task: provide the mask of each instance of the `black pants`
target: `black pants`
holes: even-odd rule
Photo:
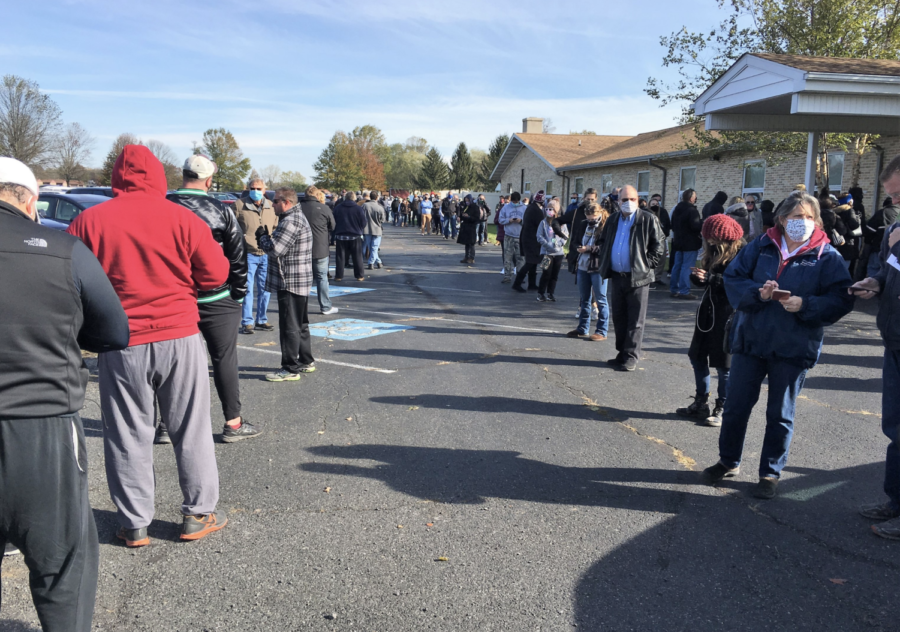
[[[29,572],[29,581],[34,605],[44,632],[87,632],[91,629],[98,575],[99,552],[97,531],[88,498],[87,463],[83,426],[80,417],[76,416],[0,421],[0,552],[8,541],[21,550]]]
[[[293,373],[299,373],[302,365],[311,364],[314,360],[311,350],[308,314],[308,297],[294,294],[281,289],[278,293],[279,321],[279,335],[282,353],[282,368]]]
[[[206,342],[208,351],[212,361],[214,384],[223,409],[225,421],[238,418],[241,414],[239,379],[238,374],[237,339],[241,321],[242,306],[230,297],[209,303],[198,304],[200,316],[199,328]]]
[[[542,294],[548,293],[552,295],[555,291],[562,263],[564,259],[563,255],[552,256],[552,262],[549,268],[543,271],[539,283],[539,293]]]
[[[642,340],[649,294],[649,287],[645,286],[637,288],[631,288],[631,274],[622,275],[613,271],[607,292],[616,339],[615,343],[619,359],[624,360],[631,358],[639,361],[641,354]]]
[[[532,289],[537,287],[536,282],[536,275],[537,263],[525,263],[517,272],[516,276],[513,283],[514,286],[520,286],[526,275],[528,276],[528,288]]]
[[[346,240],[336,239],[335,262],[335,280],[343,279],[345,263],[349,263],[351,257],[353,261],[354,277],[358,279],[363,277],[362,242],[361,238],[350,240]]]
[[[465,245],[465,259],[468,260],[474,261],[476,249],[474,244],[472,245]]]

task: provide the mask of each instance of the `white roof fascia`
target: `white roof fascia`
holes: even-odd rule
[[[500,180],[503,174],[518,154],[521,149],[523,144],[516,134],[513,135],[503,152],[490,176],[490,180]],[[511,156],[508,164],[503,167],[503,171],[498,174],[497,170],[504,162],[507,152],[509,152],[515,142],[518,146],[515,150],[515,154]]]
[[[750,54],[745,54],[712,85],[699,96],[692,106],[694,111],[698,116],[711,113],[705,105],[723,90],[731,81],[735,79],[747,68],[754,68],[787,78],[788,82],[753,91],[753,100],[745,101],[738,95],[715,105],[715,110],[719,110],[764,100],[783,95],[801,91],[804,86],[806,73],[801,70],[756,57]]]
[[[706,115],[706,130],[739,131],[821,132],[879,134],[900,135],[900,118],[881,116],[869,116],[825,114],[750,115],[746,114],[711,113]]]
[[[608,161],[604,161],[579,165],[565,166],[558,169],[559,173],[575,171],[610,166],[615,166],[632,163],[646,162],[649,160],[657,160],[682,157],[692,154],[690,150],[680,150],[680,151],[626,158]]]

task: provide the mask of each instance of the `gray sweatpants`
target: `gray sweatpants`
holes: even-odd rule
[[[111,496],[118,510],[119,524],[125,528],[134,529],[149,526],[154,516],[155,475],[153,466],[154,414],[154,396],[158,399],[161,415],[173,443],[183,497],[182,513],[186,515],[206,514],[214,511],[218,500],[218,475],[211,428],[209,378],[206,352],[200,333],[184,338],[135,346],[119,351],[101,353],[99,357],[100,390],[106,473]]]

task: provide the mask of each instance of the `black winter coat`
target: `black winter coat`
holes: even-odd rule
[[[671,217],[671,228],[673,235],[672,252],[682,252],[698,251],[702,245],[702,239],[701,235],[702,221],[700,213],[695,205],[688,202],[682,201],[673,210]]]
[[[719,191],[715,196],[712,201],[709,202],[703,207],[702,218],[704,220],[713,215],[724,213],[724,203],[727,201],[728,197],[725,192]]]
[[[648,206],[648,210],[656,216],[659,221],[665,237],[668,237],[671,231],[671,220],[668,210],[661,206],[655,208],[652,206]]]
[[[311,259],[321,259],[329,256],[330,233],[335,230],[335,220],[331,209],[313,198],[300,203],[301,210],[310,225],[313,238]]]
[[[229,288],[232,299],[239,301],[243,299],[247,293],[247,279],[248,269],[243,232],[232,210],[220,201],[206,194],[175,193],[165,196],[168,200],[187,208],[205,222],[211,229],[214,239],[223,249],[223,253],[229,261],[229,274],[226,283],[212,291],[198,291],[198,299],[219,295]]]
[[[470,246],[476,244],[477,240],[477,227],[480,221],[481,209],[477,203],[471,203],[462,212],[460,216],[461,223],[457,240],[458,244]]]
[[[688,354],[692,361],[708,359],[710,368],[731,368],[731,355],[724,352],[725,329],[727,321],[734,311],[725,292],[723,275],[727,266],[717,265],[708,273],[706,281],[699,281],[693,274],[690,279],[696,286],[705,288],[696,316],[694,332]]]
[[[543,257],[540,244],[537,239],[537,232],[539,227],[545,216],[545,214],[541,206],[533,202],[531,202],[524,213],[520,238],[520,252],[525,258],[527,264],[537,264],[541,262]]]
[[[851,237],[852,232],[861,227],[862,223],[860,213],[848,205],[844,205],[835,209],[837,215],[847,229],[847,234],[845,237],[845,244],[839,247],[838,250],[844,258],[849,261],[859,258],[862,241],[862,237]]]

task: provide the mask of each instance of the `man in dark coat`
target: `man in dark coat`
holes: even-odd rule
[[[340,282],[343,277],[345,263],[352,257],[355,278],[359,281],[364,280],[362,257],[362,244],[364,231],[367,225],[367,217],[364,209],[356,204],[356,193],[350,191],[345,194],[343,201],[336,205],[333,212],[335,222],[334,235],[336,247],[335,261],[336,261],[335,281]]]
[[[312,265],[313,277],[317,287],[317,297],[321,313],[327,315],[338,313],[338,308],[332,306],[329,293],[328,273],[329,263],[329,247],[330,235],[335,229],[335,221],[332,210],[324,203],[325,196],[316,186],[309,186],[306,191],[304,199],[300,204],[301,210],[310,225],[313,239],[312,256]]]
[[[728,198],[727,194],[723,191],[719,191],[712,200],[705,205],[702,212],[702,219],[704,220],[713,215],[724,213],[724,204]]]
[[[585,219],[584,209],[589,204],[596,202],[598,195],[596,189],[589,188],[585,191],[582,203],[572,212],[567,211],[559,221],[560,226],[566,225],[570,234],[569,248],[567,256],[567,263],[571,272],[580,254],[577,251],[577,246],[580,245],[583,234],[582,230],[576,239],[575,231],[581,227]],[[577,273],[576,275],[576,284],[577,282]]]
[[[520,252],[525,258],[525,265],[518,269],[516,276],[512,285],[512,289],[519,292],[538,289],[536,282],[536,273],[537,265],[542,261],[541,246],[537,239],[537,231],[544,218],[543,204],[544,200],[544,191],[540,190],[534,195],[524,214],[520,236]],[[527,290],[521,287],[522,282],[528,274],[528,285]]]
[[[475,245],[478,240],[478,227],[481,220],[482,210],[480,206],[470,193],[465,197],[460,215],[461,223],[457,243],[465,246],[465,255],[461,263],[470,265],[474,263],[475,249]]]
[[[648,206],[648,210],[656,216],[659,221],[665,238],[669,237],[671,230],[671,222],[668,210],[662,204],[662,196],[658,193],[651,196]],[[655,271],[655,282],[649,286],[652,289],[656,289],[657,284],[664,284],[666,262],[668,257],[668,243],[664,240],[665,251]]]

